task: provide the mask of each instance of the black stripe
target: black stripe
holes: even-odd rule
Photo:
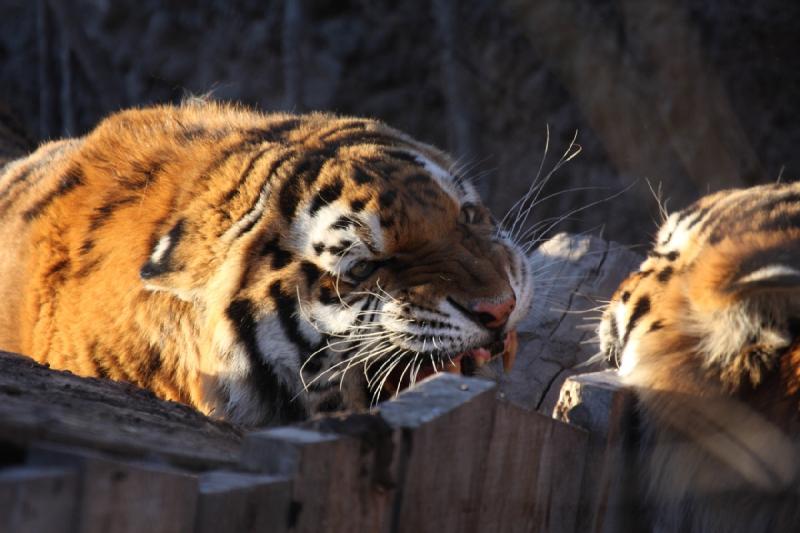
[[[290,177],[284,181],[279,194],[279,208],[281,213],[285,220],[289,221],[293,219],[295,213],[300,199],[301,192],[298,183]]]
[[[295,170],[295,174],[302,177],[306,187],[310,188],[318,179],[323,165],[325,161],[324,157],[317,155],[309,155],[299,164]]]
[[[52,266],[45,275],[46,279],[47,278],[54,276],[61,273],[64,270],[69,268],[71,263],[69,259],[63,259]]]
[[[131,165],[135,173],[131,175],[124,174],[118,177],[118,181],[121,186],[128,190],[140,190],[149,186],[157,177],[161,172],[168,161],[174,159],[174,155],[170,154],[161,153],[146,162],[133,161]]]
[[[118,208],[130,204],[132,204],[140,199],[132,196],[124,196],[124,197],[113,199],[98,208],[95,208],[91,216],[88,230],[90,233],[95,231],[108,221]]]
[[[321,275],[321,271],[316,265],[312,263],[307,261],[303,261],[300,266],[306,279],[306,283],[309,288],[313,286],[319,279]]]
[[[361,212],[367,204],[367,200],[365,199],[354,199],[356,200],[352,200],[350,204],[351,210],[357,213]]]
[[[695,219],[690,222],[686,229],[686,232],[690,230],[697,224],[703,220],[709,213],[713,206],[707,206],[702,208]]]
[[[265,155],[270,151],[269,147],[259,151],[252,157],[243,171],[240,175],[235,185],[223,195],[224,202],[228,202],[238,195],[241,188],[249,177],[255,166],[261,159]],[[276,167],[274,162],[271,170]],[[289,155],[285,153],[283,157],[287,157]],[[269,171],[267,175],[272,174]]]
[[[260,255],[265,256],[270,255],[272,256],[271,267],[274,271],[283,268],[291,262],[292,258],[292,253],[280,247],[278,237],[275,237],[264,244],[260,251]]]
[[[674,272],[673,266],[667,266],[661,271],[657,275],[657,280],[662,283],[668,282],[672,276]]]
[[[416,156],[410,153],[402,151],[396,150],[387,150],[385,153],[389,156],[394,159],[398,159],[416,166],[424,167],[423,163],[418,160]]]
[[[256,337],[256,322],[254,318],[254,305],[249,299],[236,299],[226,308],[226,315],[233,324],[241,341],[245,346],[251,365],[251,377],[255,391],[259,396],[261,403],[271,412],[265,423],[286,423],[305,419],[307,414],[300,402],[293,401],[293,394],[278,378],[270,364],[265,360],[267,356],[260,351]]]
[[[762,224],[756,229],[760,231],[784,231],[786,230],[800,227],[800,211],[796,211],[791,213],[783,213],[778,216],[773,217]]]
[[[88,349],[89,358],[93,365],[95,370],[95,373],[98,377],[106,379],[110,378],[110,370],[108,366],[101,358],[98,354],[98,341],[91,342]]]
[[[336,135],[342,135],[348,132],[362,132],[366,129],[367,123],[365,122],[348,122],[320,135],[319,138],[320,140],[325,141]]]
[[[339,298],[329,287],[323,286],[319,290],[318,300],[324,305],[331,305],[339,303]]]
[[[394,202],[397,196],[396,190],[391,189],[381,193],[378,199],[379,207],[382,209],[388,209]]]
[[[3,190],[0,190],[0,199],[2,199],[10,194],[16,185],[20,184],[26,181],[31,174],[39,168],[35,161],[27,164],[21,170],[17,169],[19,172],[8,184]],[[3,171],[0,175],[5,174]]]
[[[162,364],[162,359],[160,350],[157,347],[150,345],[146,351],[141,356],[137,370],[138,380],[143,388],[151,388],[154,378],[161,368]]]
[[[79,254],[83,256],[89,254],[93,249],[95,244],[93,239],[87,237],[83,242],[79,250]]]
[[[647,295],[641,297],[637,300],[628,322],[623,340],[623,345],[627,344],[630,335],[640,319],[650,311],[650,299]]]
[[[362,185],[370,183],[374,181],[374,178],[364,170],[360,168],[356,167],[353,171],[351,177],[357,184]]]
[[[260,128],[247,129],[244,133],[250,142],[279,142],[287,140],[287,133],[290,133],[303,123],[300,118],[293,117],[283,121]]]
[[[29,222],[37,218],[51,204],[60,197],[65,195],[82,184],[84,179],[84,175],[82,169],[78,166],[72,166],[67,171],[60,179],[57,188],[50,192],[23,213],[23,218]]]
[[[318,191],[312,199],[309,209],[309,213],[312,217],[322,207],[336,201],[341,196],[343,188],[343,182],[339,179],[337,179],[332,182],[325,185]]]
[[[93,272],[98,270],[104,258],[102,257],[95,257],[90,261],[83,263],[80,269],[75,272],[72,277],[76,279],[84,278]]]
[[[276,304],[276,308],[282,329],[287,338],[296,346],[301,355],[301,360],[304,360],[316,350],[313,345],[301,334],[295,318],[297,314],[297,301],[294,295],[290,296],[283,294],[281,281],[274,281],[269,288],[269,293]]]

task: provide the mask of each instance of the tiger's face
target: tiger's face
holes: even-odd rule
[[[148,291],[168,292],[187,302],[199,302],[205,314],[215,317],[213,345],[224,365],[216,365],[214,387],[231,419],[262,421],[275,405],[286,411],[286,419],[303,418],[307,413],[365,406],[429,374],[444,370],[470,373],[499,353],[509,365],[516,349],[515,325],[528,313],[533,297],[532,272],[525,254],[494,221],[470,183],[449,171],[453,163],[441,152],[373,121],[312,115],[285,136],[281,145],[255,146],[246,160],[253,175],[272,173],[274,182],[249,189],[247,181],[228,198],[245,206],[236,215],[228,214],[225,228],[207,212],[210,201],[195,200],[156,238],[139,275]],[[231,180],[212,178],[226,187]],[[263,390],[272,390],[265,402]]]

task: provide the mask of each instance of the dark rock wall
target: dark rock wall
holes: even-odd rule
[[[604,231],[604,237],[627,243],[644,243],[654,231],[657,206],[646,180],[678,209],[709,189],[793,178],[800,168],[800,129],[797,125],[800,67],[800,4],[775,0],[715,2],[699,0],[508,1],[476,0],[387,1],[255,0],[158,1],[153,0],[7,0],[0,3],[0,96],[20,115],[34,135],[43,138],[83,133],[113,108],[182,99],[187,95],[207,93],[266,109],[320,109],[376,117],[457,154],[461,166],[474,177],[496,214],[501,215],[525,192],[537,174],[549,124],[551,148],[543,168],[550,171],[577,129],[582,153],[554,175],[542,196],[557,194],[535,207],[530,223],[543,230]],[[569,214],[556,228],[547,221]]]

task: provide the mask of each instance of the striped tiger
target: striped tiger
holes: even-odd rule
[[[601,349],[618,366],[624,381],[636,388],[640,399],[645,443],[642,448],[644,472],[657,531],[800,531],[800,448],[798,441],[800,434],[800,182],[724,191],[704,197],[691,206],[667,217],[646,260],[620,285],[603,315],[599,330]]]
[[[467,373],[499,353],[509,365],[515,351],[515,326],[528,311],[532,298],[532,270],[523,251],[494,221],[470,183],[453,171],[453,161],[440,151],[376,121],[323,114],[264,114],[229,104],[192,102],[177,106],[161,106],[123,111],[108,117],[85,137],[48,142],[29,156],[6,165],[0,177],[0,347],[77,374],[126,381],[150,390],[160,397],[186,403],[207,414],[247,426],[286,423],[320,412],[362,408],[422,376],[445,369]]]

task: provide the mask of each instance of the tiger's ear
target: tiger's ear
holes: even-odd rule
[[[731,289],[740,292],[755,292],[796,290],[800,290],[800,270],[793,265],[782,263],[769,263],[761,265],[754,269],[744,273],[736,278],[731,285]]]
[[[756,293],[790,291],[800,290],[800,240],[794,239],[784,239],[762,244],[756,240],[754,247],[743,246],[744,250],[737,251],[741,254],[733,271],[728,288],[731,292],[744,293]]]

